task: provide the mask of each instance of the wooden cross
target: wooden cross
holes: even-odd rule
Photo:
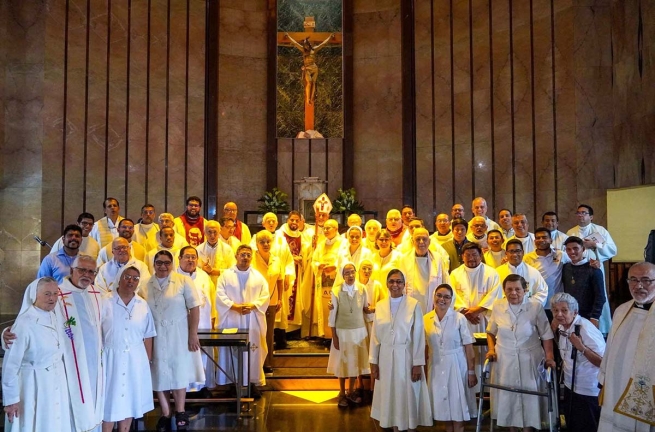
[[[303,45],[305,38],[311,43],[312,47],[315,52],[326,45],[337,46],[342,44],[342,33],[314,32],[315,26],[315,22],[314,17],[306,17],[304,23],[305,32],[277,32],[277,42],[279,46],[288,46],[302,49],[297,45]],[[314,102],[314,98],[316,87],[316,81],[311,85],[307,82],[312,73],[310,68],[314,67],[316,71],[316,78],[318,75],[318,66],[307,66],[308,62],[315,64],[315,54],[311,53],[311,60],[309,53],[303,55],[304,66],[303,67],[303,76],[305,80],[305,95],[304,124],[305,130],[315,130]]]

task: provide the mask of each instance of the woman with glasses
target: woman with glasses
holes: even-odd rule
[[[386,287],[386,279],[387,275],[390,270],[398,267],[400,258],[400,254],[394,249],[395,247],[390,233],[385,228],[378,231],[375,240],[375,248],[370,258],[374,265],[374,269],[373,278],[380,283],[381,287]]]
[[[401,270],[393,269],[388,274],[386,283],[389,293],[389,297],[377,303],[371,334],[369,361],[371,365],[371,378],[376,380],[371,411],[371,417],[379,421],[381,428],[393,428],[394,432],[401,430],[414,430],[419,426],[433,426],[428,389],[423,371],[425,363],[425,338],[422,309],[417,300],[405,294],[405,277]]]
[[[156,335],[153,317],[146,301],[136,294],[140,281],[140,272],[136,267],[130,266],[123,271],[118,281],[118,285],[110,297],[111,312],[102,322],[104,348],[103,352],[106,376],[105,403],[103,421],[103,431],[108,432],[113,429],[114,422],[118,421],[118,431],[123,432],[129,431],[133,418],[139,418],[154,408],[152,396],[152,382],[150,378],[150,361],[152,357],[153,339]]]
[[[464,422],[470,420],[471,414],[475,413],[475,394],[468,390],[477,385],[477,378],[475,370],[475,354],[472,345],[475,341],[469,328],[467,319],[452,308],[453,296],[453,288],[447,284],[440,284],[435,291],[433,299],[434,309],[426,314],[423,318],[427,344],[426,356],[428,360],[428,387],[430,392],[433,420],[446,422],[446,430],[450,432],[460,432],[464,430]]]
[[[169,251],[161,250],[154,257],[155,273],[146,284],[145,297],[154,317],[157,336],[154,341],[151,371],[153,388],[157,395],[162,413],[156,427],[157,432],[171,431],[171,409],[169,403],[171,391],[175,401],[176,420],[177,430],[187,430],[189,423],[189,417],[185,410],[186,387],[191,383],[206,381],[202,364],[199,340],[197,333],[199,318],[199,307],[202,303],[192,280],[188,277],[173,271],[173,256]]]

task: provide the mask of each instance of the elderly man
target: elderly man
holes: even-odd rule
[[[584,204],[580,204],[577,209],[576,216],[578,221],[578,225],[570,229],[566,235],[582,238],[585,251],[585,256],[590,259],[594,259],[600,261],[600,267],[603,277],[603,286],[605,287],[605,273],[604,263],[608,260],[614,257],[617,253],[617,248],[610,234],[606,229],[599,225],[592,223],[594,216],[594,211],[591,206]],[[604,335],[608,334],[611,324],[611,318],[609,302],[606,302],[601,315],[599,328]],[[605,293],[607,297],[607,289],[605,288]]]
[[[487,216],[487,209],[488,211],[487,203],[485,199],[481,197],[476,197],[472,202],[472,212],[474,216],[483,218],[487,226],[487,231],[494,229],[500,229],[499,225]],[[472,226],[468,227],[472,230]]]
[[[487,234],[488,226],[486,222],[484,217],[480,216],[476,216],[471,219],[469,224],[468,231],[466,238],[470,241],[479,244],[484,253],[490,248],[487,241]]]
[[[492,230],[487,233],[487,242],[489,249],[483,253],[483,262],[484,262],[494,268],[496,268],[503,264],[507,261],[506,253],[502,246],[504,243],[504,238],[500,230]]]
[[[223,217],[218,221],[221,227],[220,231],[219,240],[228,246],[232,249],[233,253],[235,253],[241,243],[234,235],[235,227],[235,221],[232,219]]]
[[[388,211],[386,218],[386,229],[390,234],[393,242],[395,246],[399,246],[403,239],[405,232],[408,228],[403,225],[400,211],[396,209],[392,209]]]
[[[312,256],[312,267],[314,270],[314,305],[313,310],[310,315],[312,316],[312,329],[316,324],[316,330],[313,334],[330,340],[332,336],[330,327],[328,325],[328,319],[329,311],[326,305],[330,302],[332,289],[337,271],[336,267],[339,260],[340,250],[345,241],[342,237],[338,235],[338,225],[337,221],[333,219],[329,219],[325,224],[323,228],[324,232],[324,237],[318,244]]]
[[[190,245],[196,247],[204,241],[204,224],[206,223],[206,219],[201,214],[201,210],[202,202],[200,198],[196,196],[189,196],[186,201],[186,209],[184,213],[178,217],[174,219],[174,230],[183,237],[185,238]]]
[[[573,296],[578,301],[579,307],[579,314],[584,318],[588,319],[598,328],[600,324],[600,317],[606,302],[606,297],[602,273],[598,268],[594,268],[589,261],[586,255],[583,240],[575,236],[570,236],[565,242],[565,249],[570,262],[563,265],[562,276],[563,291]]]
[[[251,347],[249,358],[248,353],[244,353],[244,362],[250,359],[249,367],[244,369],[243,382],[246,386],[248,382],[256,386],[265,385],[265,377],[263,369],[264,362],[268,351],[266,343],[266,320],[265,316],[269,303],[269,289],[267,279],[252,267],[253,251],[249,245],[239,245],[236,255],[237,265],[223,272],[219,278],[216,289],[216,307],[219,318],[219,328],[248,328]],[[232,383],[232,377],[236,376],[236,351],[229,348],[220,348],[219,362],[221,367],[227,374],[219,373],[218,380],[221,385]],[[249,378],[246,374],[247,369],[250,374]]]
[[[140,274],[140,278],[138,286],[138,292],[144,288],[151,274],[150,273],[146,264],[142,261],[135,258],[131,255],[131,246],[125,238],[119,237],[110,244],[112,249],[112,258],[108,261],[100,265],[95,280],[95,286],[104,293],[112,292],[118,285],[122,274],[124,270],[132,266],[138,269]]]
[[[215,306],[216,292],[215,286],[207,273],[198,267],[199,258],[198,253],[193,246],[186,246],[179,250],[179,266],[176,271],[180,274],[190,277],[193,281],[198,295],[202,302],[199,308],[199,314],[198,329],[203,329],[207,330],[215,328],[217,317]],[[202,359],[206,378],[205,382],[191,383],[187,388],[187,392],[196,391],[202,391],[203,388],[212,388],[216,386],[216,371],[214,363],[208,360],[207,355],[203,352]]]
[[[655,352],[655,310],[652,306],[655,296],[655,265],[647,262],[641,262],[634,265],[629,269],[627,282],[633,299],[619,306],[615,311],[614,320],[598,375],[598,382],[603,386],[600,399],[602,406],[598,432],[629,431],[655,431],[655,414],[653,396],[655,392],[655,369],[653,365],[653,352]]]
[[[453,236],[451,229],[451,225],[450,220],[448,215],[444,213],[440,213],[435,218],[435,226],[436,230],[431,237],[431,241],[441,245],[450,240],[452,240]]]
[[[404,205],[401,210],[401,217],[403,224],[407,227],[409,227],[409,224],[414,217],[415,217],[415,213],[412,207],[408,205]]]
[[[399,253],[404,254],[408,253],[414,250],[413,235],[414,230],[418,228],[424,228],[424,223],[422,219],[413,217],[411,221],[406,225],[408,229],[406,229],[401,243],[396,249]]]
[[[94,224],[94,217],[91,213],[84,212],[79,215],[77,219],[77,224],[82,230],[82,240],[78,253],[92,256],[96,259],[100,251],[100,247],[96,240],[89,236],[91,230]],[[57,252],[63,248],[63,237],[61,237],[52,245],[51,253]]]
[[[227,202],[223,208],[223,218],[228,218],[234,220],[234,229],[233,234],[236,238],[241,244],[250,244],[251,240],[251,234],[249,229],[247,225],[238,219],[238,208],[235,202]]]
[[[535,250],[534,235],[533,233],[529,232],[529,224],[526,215],[521,213],[517,213],[512,216],[512,226],[516,235],[507,239],[507,241],[515,238],[521,241],[523,245],[523,249],[525,253],[529,253]]]
[[[400,268],[403,272],[405,276],[405,287],[407,295],[416,299],[421,306],[423,314],[425,314],[433,309],[433,293],[440,284],[448,282],[448,272],[443,260],[442,256],[430,250],[430,241],[429,232],[424,227],[418,227],[413,230],[412,239],[413,249],[403,255],[400,261]]]
[[[159,239],[159,243],[156,249],[151,250],[146,255],[145,262],[151,275],[155,273],[154,258],[157,253],[162,250],[167,250],[174,256],[173,271],[177,268],[179,264],[176,254],[179,249],[175,246],[175,238],[176,234],[172,227],[162,227],[158,235]]]
[[[72,410],[73,430],[100,432],[104,411],[104,376],[102,356],[102,321],[111,311],[111,307],[100,291],[94,289],[91,284],[96,273],[96,263],[94,258],[86,255],[79,255],[71,265],[70,275],[65,277],[59,286],[60,294],[57,305],[54,310],[68,337],[63,337],[60,342],[63,346],[67,380]],[[3,333],[3,348],[7,349],[16,336],[6,329]]]
[[[96,240],[100,247],[101,248],[105,246],[118,236],[117,224],[123,218],[119,215],[120,207],[118,200],[108,196],[103,202],[104,213],[106,216],[96,221],[89,235]]]
[[[162,213],[159,217],[159,222],[160,230],[164,228],[171,228],[175,231],[175,227],[174,216],[169,213]],[[185,237],[175,232],[174,238],[174,248],[178,249],[178,250],[185,246],[189,245]],[[160,240],[162,239],[158,233],[156,236],[157,246],[161,245]],[[156,247],[150,250],[158,249]]]
[[[60,285],[66,276],[70,274],[71,265],[78,255],[80,245],[82,241],[82,230],[79,226],[71,224],[65,227],[63,233],[63,248],[59,251],[48,254],[42,261],[37,274],[38,278],[47,276],[56,279]]]
[[[461,219],[465,219],[465,213],[464,206],[460,203],[456,203],[452,206],[451,211],[451,219],[457,219],[457,218]]]
[[[232,248],[224,242],[219,241],[221,226],[218,221],[208,220],[205,224],[205,242],[198,246],[197,250],[198,256],[198,262],[197,266],[207,273],[210,277],[213,283],[216,284],[218,278],[223,271],[233,266],[236,262]]]
[[[119,238],[124,238],[129,244],[131,252],[131,256],[140,261],[144,261],[146,252],[144,248],[140,244],[133,240],[134,230],[134,223],[131,219],[125,218],[120,221],[118,226]],[[97,261],[98,267],[114,258],[113,257],[113,243],[103,247],[98,256]]]
[[[515,235],[514,230],[512,226],[512,219],[513,213],[508,209],[500,209],[498,216],[498,223],[501,227],[500,231],[501,231],[505,239],[511,238]]]
[[[516,274],[522,276],[527,283],[527,291],[526,296],[540,302],[544,307],[549,294],[549,290],[545,280],[537,269],[524,263],[523,260],[524,254],[523,249],[523,245],[518,239],[513,239],[508,241],[505,248],[507,255],[508,261],[496,268],[500,278],[501,284],[509,274]]]
[[[564,250],[564,242],[569,236],[558,230],[559,224],[557,213],[551,211],[547,211],[542,216],[542,227],[547,228],[550,233],[552,241],[552,247],[556,249]],[[536,235],[536,229],[535,232]]]
[[[453,219],[452,224],[453,239],[444,243],[442,246],[449,256],[449,272],[452,272],[456,268],[460,266],[463,262],[462,256],[463,246],[471,242],[465,237],[468,229],[468,224],[464,219],[458,218],[457,219]]]
[[[141,209],[141,222],[136,224],[134,227],[134,240],[142,246],[146,252],[156,248],[158,243],[157,238],[157,234],[160,228],[158,224],[155,223],[156,214],[155,207],[151,204],[145,204]]]

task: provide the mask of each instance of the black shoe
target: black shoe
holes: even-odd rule
[[[251,383],[250,386],[250,391],[251,397],[255,399],[255,400],[260,399],[261,399],[262,395],[261,391],[255,385]]]
[[[264,365],[263,370],[265,374],[269,374],[273,373],[273,367],[269,366],[265,366]]]
[[[184,411],[180,412],[178,412],[175,414],[177,430],[180,431],[186,431],[189,425],[189,415]]]
[[[169,417],[161,416],[158,421],[156,427],[156,431],[159,432],[171,432],[172,429],[171,424],[171,418]]]

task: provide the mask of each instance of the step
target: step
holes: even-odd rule
[[[326,368],[328,363],[329,353],[307,353],[285,352],[281,352],[275,351],[273,357],[273,368],[304,368],[319,367]]]
[[[328,374],[325,367],[305,367],[301,368],[295,367],[283,367],[279,368],[274,368],[273,374],[266,374],[266,386],[272,390],[339,390],[339,385],[338,379],[332,374]]]

